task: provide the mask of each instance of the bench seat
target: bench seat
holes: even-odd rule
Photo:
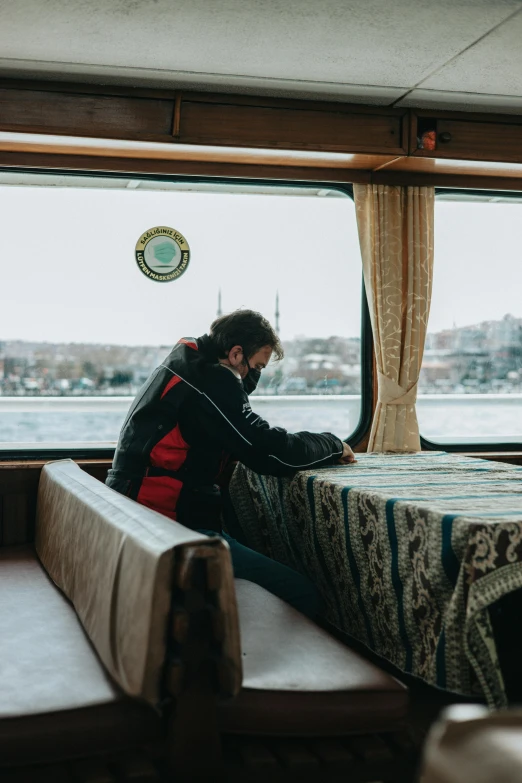
[[[225,781],[220,739],[239,743],[273,737],[291,742],[304,738],[341,738],[361,734],[366,748],[377,732],[393,735],[403,728],[408,708],[407,689],[271,593],[248,581],[234,580],[227,545],[222,539],[197,534],[111,490],[82,471],[69,460],[46,465],[40,479],[35,545],[0,549],[0,768],[30,765],[147,749],[153,742],[180,783],[194,780]]]
[[[285,602],[252,582],[235,580],[240,625],[243,671],[243,687],[236,699],[221,703],[218,714],[221,732],[273,736],[338,736],[368,732],[395,731],[408,712],[408,693],[405,686],[341,643]]]
[[[72,605],[54,585],[43,569],[32,547],[0,548],[0,758],[3,764],[25,764],[59,758],[79,757],[144,743],[148,740],[161,736],[163,729],[157,713],[149,706],[137,700],[126,697],[108,676],[86,635]]]
[[[74,609],[45,573],[31,546],[0,549],[0,620],[2,661],[0,683],[0,756],[4,764],[34,762],[106,752],[163,737],[163,726],[152,707],[125,696],[109,678],[81,626]],[[326,633],[300,613],[259,586],[244,580],[235,581],[240,620],[242,656],[244,670],[243,689],[235,699],[219,702],[218,719],[221,732],[268,736],[339,736],[373,731],[393,731],[408,709],[407,691],[400,683]]]

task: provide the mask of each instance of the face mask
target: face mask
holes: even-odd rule
[[[250,367],[248,360],[245,357],[245,362],[248,368],[248,373],[242,381],[244,390],[248,395],[252,393],[256,388],[260,379],[261,371]]]

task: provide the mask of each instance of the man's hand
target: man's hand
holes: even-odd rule
[[[347,443],[343,442],[343,452],[342,456],[338,461],[339,464],[347,464],[356,462],[355,455],[350,447]]]

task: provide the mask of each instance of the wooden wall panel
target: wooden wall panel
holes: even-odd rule
[[[483,122],[440,119],[437,123],[437,149],[432,154],[440,158],[445,157],[457,159],[522,162],[522,125],[516,124],[502,124]],[[420,150],[414,154],[427,154]],[[448,141],[441,140],[449,137]]]
[[[2,130],[23,132],[72,135],[165,141],[171,140],[174,106],[174,101],[154,98],[142,98],[37,90],[12,89],[0,87],[0,126]]]
[[[45,462],[22,462],[0,463],[0,546],[10,546],[32,542],[34,538],[34,530],[38,484],[41,470]],[[83,460],[78,462],[82,468],[99,480],[104,482],[111,463],[107,460]]]
[[[522,117],[518,116],[449,112],[429,112],[412,110],[411,117],[409,154],[416,157],[462,160],[463,161],[485,161],[518,163],[522,162]],[[423,131],[430,129],[435,131],[435,149],[422,149],[419,140],[423,136]]]
[[[194,144],[210,144],[257,148],[300,149],[379,153],[406,154],[409,119],[408,110],[357,106],[341,103],[254,98],[245,96],[157,91],[137,91],[93,86],[27,82],[3,80],[0,84],[0,131],[92,137]]]
[[[236,148],[320,151],[443,158],[461,160],[522,162],[522,118],[517,116],[372,107],[335,102],[294,100],[248,96],[161,90],[138,90],[100,86],[14,80],[0,80],[0,131],[40,134],[167,142],[174,148],[178,144],[198,146],[207,145]],[[431,124],[436,130],[437,145],[435,150],[419,149],[418,135]]]
[[[31,517],[33,520],[35,509],[34,507],[35,499],[32,492],[30,495],[18,493],[16,494],[5,494],[2,499],[1,540],[3,546],[10,546],[24,543],[32,539],[30,528]]]
[[[402,116],[382,114],[359,114],[340,106],[336,111],[252,106],[182,101],[179,131],[179,142],[185,143],[290,149],[304,149],[328,151],[402,153],[406,152],[402,137]]]

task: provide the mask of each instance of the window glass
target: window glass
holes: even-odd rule
[[[261,311],[278,328],[287,354],[283,362],[270,364],[263,374],[253,407],[272,424],[290,429],[329,430],[345,438],[355,430],[360,416],[360,382],[361,265],[353,200],[342,191],[312,188],[176,183],[154,180],[6,173],[0,175],[0,205],[3,229],[2,283],[0,289],[0,442],[3,448],[19,443],[114,443],[134,394],[179,338],[204,334],[219,310],[224,313],[243,307]],[[135,245],[146,229],[166,225],[182,233],[190,247],[190,264],[179,280],[157,283],[141,273],[135,258]]]
[[[522,300],[520,294],[522,262],[520,236],[522,202],[516,194],[478,195],[462,193],[446,193],[437,197],[435,211],[435,259],[433,292],[426,345],[419,385],[418,416],[421,434],[428,440],[442,444],[505,443],[522,442]]]

